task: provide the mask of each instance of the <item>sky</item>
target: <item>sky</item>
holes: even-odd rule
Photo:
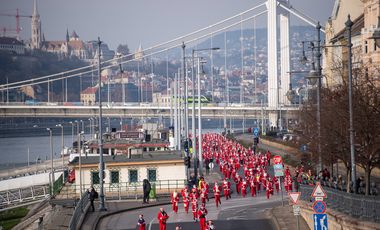
[[[65,40],[67,27],[70,35],[74,29],[81,40],[97,40],[98,37],[109,46],[112,51],[120,44],[127,44],[132,53],[141,43],[144,49],[182,36],[213,24],[243,12],[265,2],[265,0],[194,0],[188,1],[178,0],[50,0],[37,0],[38,11],[40,15],[43,32],[47,41]],[[324,25],[331,15],[335,0],[290,0],[290,4],[299,11]],[[16,14],[16,8],[20,9],[20,15],[33,15],[34,0],[0,0],[0,13],[11,14]],[[26,17],[20,17],[20,26],[24,30],[20,31],[21,39],[29,39],[31,35],[31,19]],[[16,17],[0,16],[0,28],[5,27],[16,28]],[[256,18],[256,28],[266,28],[266,14]],[[291,14],[290,25],[309,25]],[[264,6],[242,17],[244,19],[265,10]],[[253,28],[255,22],[251,20],[243,23],[243,28]],[[231,31],[240,29],[240,25],[230,28]],[[215,30],[224,26],[214,28]]]

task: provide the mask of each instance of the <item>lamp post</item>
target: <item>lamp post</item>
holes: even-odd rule
[[[110,119],[111,118],[107,117],[108,123],[108,133],[110,133]]]
[[[61,127],[62,144],[62,155],[61,153],[62,161],[62,167],[64,167],[64,134],[63,125],[61,124],[59,124],[55,126],[60,127]],[[64,173],[62,179],[62,184],[64,184],[64,179],[65,181],[64,175]]]
[[[123,71],[121,67],[121,63],[119,63],[119,68],[117,72],[118,77],[121,78],[122,86],[122,95],[123,99],[122,100],[124,106],[125,103],[125,91],[123,77]],[[119,59],[121,56],[122,55],[119,55]]]
[[[52,128],[47,128],[47,129],[50,133],[50,144],[51,160],[51,192],[52,190],[51,197],[54,193],[54,177],[53,160],[53,149],[52,132]]]
[[[82,131],[84,132],[85,131],[84,128],[84,121],[82,120],[79,121],[82,123]]]
[[[192,126],[193,140],[192,142],[194,166],[194,170],[195,178],[197,178],[197,159],[196,142],[196,138],[195,119],[195,103],[194,76],[194,54],[196,51],[209,50],[219,50],[219,47],[213,47],[215,48],[197,49],[192,49],[192,96],[193,100],[192,107]],[[200,113],[200,86],[198,82],[199,98],[198,96],[199,114],[199,122],[198,120],[199,124],[201,120]],[[201,146],[201,134],[200,136],[199,143],[200,145],[198,146]],[[200,151],[200,156],[202,156],[201,153]],[[199,62],[199,57],[198,60]],[[199,64],[198,67],[199,69]]]
[[[99,89],[99,140],[100,166],[99,172],[100,182],[100,193],[99,197],[100,199],[98,211],[104,211],[108,210],[104,207],[104,196],[103,192],[104,178],[104,171],[103,152],[102,131],[102,103],[101,82],[101,77],[100,58],[101,54],[100,52],[100,48],[101,42],[99,36],[97,41],[98,47],[98,63]]]
[[[74,151],[74,122],[70,121],[70,123],[72,126],[72,148]]]
[[[85,133],[82,131],[78,133],[78,142],[79,158],[79,176],[80,192],[80,198],[81,200],[83,195],[82,192],[82,178],[81,161],[81,142],[80,144],[81,139],[81,135]]]

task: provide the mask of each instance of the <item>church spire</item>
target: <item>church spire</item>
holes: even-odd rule
[[[66,41],[69,42],[69,35],[68,28],[67,28]]]
[[[34,0],[34,11],[33,16],[37,16],[38,15],[39,17],[37,6],[37,0]]]

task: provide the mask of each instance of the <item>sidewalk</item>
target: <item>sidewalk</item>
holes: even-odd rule
[[[276,225],[277,229],[285,230],[289,229],[293,230],[297,230],[297,218],[293,213],[292,202],[288,202],[290,203],[284,203],[284,207],[280,206],[273,208],[271,211],[272,218]],[[302,230],[310,230],[310,229],[306,222],[300,214],[299,219],[299,229]]]

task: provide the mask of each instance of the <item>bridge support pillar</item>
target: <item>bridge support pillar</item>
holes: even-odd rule
[[[277,122],[279,122],[279,118],[278,113],[275,109],[274,111],[270,111],[269,114],[269,119],[268,130],[271,130],[276,129],[277,125]]]

